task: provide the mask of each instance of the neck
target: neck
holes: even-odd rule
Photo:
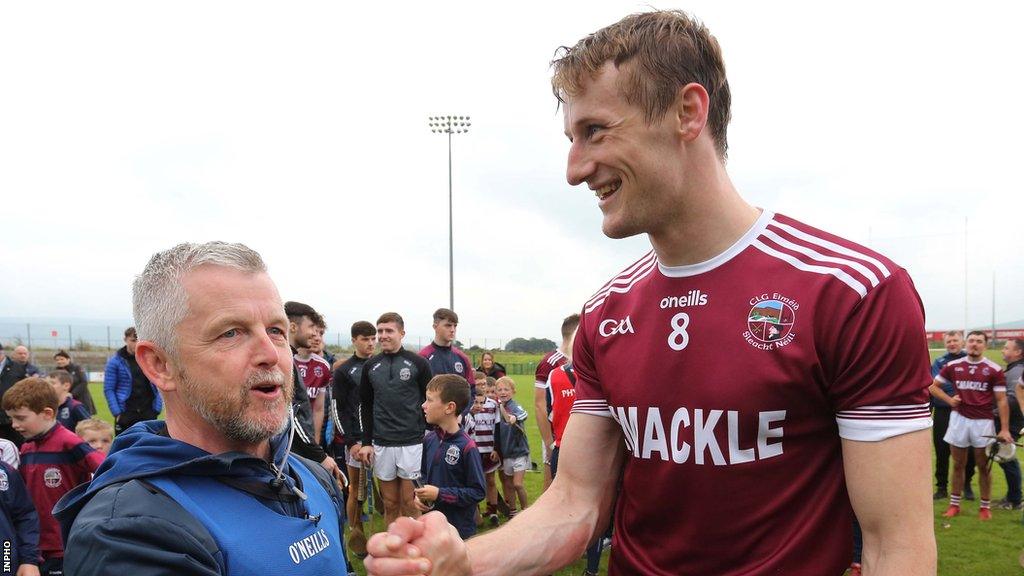
[[[448,434],[452,434],[457,432],[460,428],[456,418],[450,418],[438,425],[438,427]]]
[[[977,354],[977,355],[969,353],[968,352],[968,357],[970,361],[975,362],[981,360],[982,356],[982,354]]]
[[[307,348],[297,348],[296,356],[302,360],[307,360],[312,356],[312,351]]]
[[[438,346],[445,347],[449,347],[451,346],[453,341],[446,341],[435,338],[433,341],[434,344]]]
[[[72,394],[69,392],[64,392],[60,397],[60,404],[62,404],[72,397]]]
[[[189,444],[213,454],[219,454],[229,452],[240,452],[245,453],[270,462],[270,448],[269,439],[256,443],[240,442],[227,439],[207,422],[199,416],[181,406],[168,406],[166,423],[169,437]]]
[[[558,350],[564,355],[571,361],[572,355],[572,346],[570,342],[564,339]]]
[[[747,232],[760,215],[760,211],[743,200],[734,187],[721,161],[715,158],[695,164],[682,207],[670,219],[657,229],[648,232],[649,238],[661,264],[667,266],[691,265],[706,261],[722,253]]]
[[[370,355],[363,355],[361,352],[358,351],[354,352],[354,356],[361,359],[366,359],[370,357]]]

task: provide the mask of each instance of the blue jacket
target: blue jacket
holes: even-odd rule
[[[465,540],[476,533],[475,513],[478,503],[484,499],[486,488],[481,459],[475,442],[462,430],[451,435],[438,428],[424,436],[421,467],[423,483],[439,487],[439,494],[435,504],[435,510],[441,511]]]
[[[947,353],[935,359],[931,366],[931,374],[934,379],[945,365],[949,362],[956,359],[966,357],[967,353],[962,351],[957,354]],[[931,398],[931,404],[933,407],[950,409],[949,404],[933,396]],[[952,383],[941,384],[941,388],[951,397],[955,395],[956,391]]]
[[[0,524],[0,541],[12,543],[10,561],[13,574],[21,563],[38,565],[40,560],[38,548],[39,536],[39,522],[38,515],[22,478],[16,470],[5,463],[0,462]]]
[[[133,381],[130,366],[118,351],[110,358],[106,365],[104,375],[104,394],[107,400],[112,415],[116,418],[125,410],[125,404],[131,394]],[[154,394],[153,409],[158,415],[162,410],[162,398],[157,388],[150,382]]]
[[[523,423],[529,414],[514,399],[510,399],[499,411],[495,427],[495,448],[503,459],[530,455],[530,450]],[[512,426],[500,416],[502,410],[516,417],[516,423]]]
[[[116,438],[109,454],[90,483],[78,486],[58,502],[53,513],[61,524],[65,545],[64,569],[67,576],[115,574],[178,575],[222,575],[227,573],[223,553],[205,525],[150,481],[175,475],[215,477],[223,483],[248,494],[272,511],[265,529],[274,530],[273,519],[277,517],[287,520],[306,517],[303,501],[295,497],[297,487],[303,491],[324,490],[335,502],[338,516],[324,520],[343,524],[344,505],[330,475],[318,464],[302,459],[302,463],[316,476],[319,486],[297,486],[288,462],[290,429],[270,440],[273,459],[279,474],[265,461],[244,453],[232,452],[215,455],[167,436],[164,421],[146,421],[133,426]],[[303,574],[297,567],[293,574]]]

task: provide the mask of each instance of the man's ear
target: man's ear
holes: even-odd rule
[[[698,83],[692,82],[679,88],[674,106],[674,110],[678,123],[679,132],[684,141],[690,142],[697,139],[706,127],[710,106],[709,96],[705,88]]]
[[[139,339],[136,350],[136,360],[142,370],[149,380],[162,392],[176,390],[178,370],[171,362],[167,353],[160,347],[151,341]]]

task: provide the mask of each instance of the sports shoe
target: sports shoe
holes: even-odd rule
[[[960,506],[950,505],[946,511],[941,515],[946,518],[950,518],[956,516],[960,514]]]
[[[499,523],[499,518],[497,514],[493,513],[488,516],[488,523],[493,527],[497,527]]]
[[[1020,502],[1014,503],[1008,501],[1004,502],[1000,502],[998,505],[998,508],[1004,510],[1020,510],[1024,509],[1024,503]]]
[[[979,519],[983,521],[987,521],[992,519],[992,514],[990,509],[986,508],[981,508],[979,511]]]
[[[367,557],[367,540],[362,530],[357,528],[352,528],[348,540],[348,550],[361,559]]]
[[[853,562],[848,569],[847,576],[862,576],[862,568],[861,564],[857,562]]]
[[[948,492],[946,488],[938,488],[933,495],[933,500],[940,500],[948,498]]]

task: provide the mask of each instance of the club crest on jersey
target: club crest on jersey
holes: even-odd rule
[[[314,376],[318,378],[324,377],[323,376],[323,370],[321,366],[314,366]]]
[[[62,479],[61,471],[58,468],[52,467],[45,470],[44,475],[44,483],[46,487],[52,488],[56,488],[61,485]]]
[[[462,373],[464,370],[464,366],[462,362],[458,361],[454,363],[454,365],[455,371],[458,373]]]
[[[614,319],[604,319],[599,325],[599,334],[603,337],[609,337],[616,334],[635,334],[635,332],[629,316],[627,315],[624,319],[620,320]]]
[[[399,377],[401,381],[408,381],[411,377],[411,370],[408,368],[401,368],[399,372]]]
[[[6,492],[9,487],[9,482],[7,472],[1,469],[0,470],[0,491]]]
[[[796,301],[776,293],[764,293],[750,299],[749,303],[751,307],[748,313],[746,331],[743,332],[743,338],[752,346],[758,349],[767,351],[781,348],[791,343],[797,334],[793,331],[796,315],[799,305]]]
[[[461,452],[458,447],[453,445],[449,447],[446,451],[445,458],[446,463],[450,465],[454,465],[458,463],[460,456]]]

